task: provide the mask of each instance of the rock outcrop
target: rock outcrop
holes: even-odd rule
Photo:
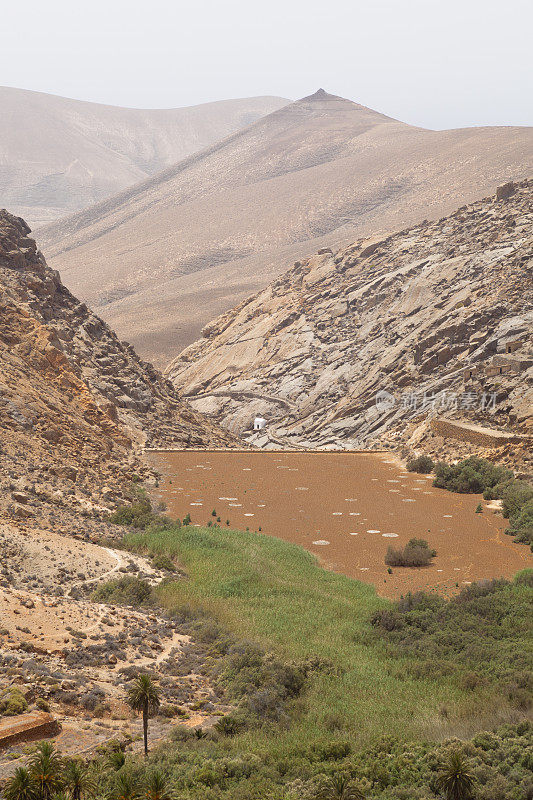
[[[171,364],[166,372],[196,408],[262,447],[280,441],[288,445],[355,448],[385,445],[441,453],[446,450],[445,439],[430,428],[431,419],[442,417],[512,432],[525,438],[512,446],[514,459],[519,451],[527,460],[527,437],[532,433],[533,375],[533,179],[502,189],[498,195],[469,205],[436,222],[426,222],[382,239],[362,239],[335,253],[326,248],[311,258],[297,262],[282,278],[204,328],[204,337],[186,349]],[[266,431],[250,434],[252,422],[257,413],[269,420]],[[449,450],[461,453],[462,443],[455,440]]]
[[[59,505],[86,512],[103,502],[112,501],[136,469],[143,469],[136,455],[143,445],[197,446],[230,444],[233,439],[183,404],[172,385],[150,365],[141,360],[130,345],[120,341],[107,325],[71,294],[38,251],[24,220],[0,210],[0,511],[15,519],[30,520]]]

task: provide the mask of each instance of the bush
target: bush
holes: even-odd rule
[[[431,563],[432,558],[436,556],[436,551],[430,548],[426,540],[412,538],[403,549],[396,549],[389,545],[385,558],[385,563],[390,566],[411,567],[417,567],[426,566]]]
[[[525,481],[517,480],[511,480],[499,484],[483,493],[489,499],[502,499],[503,516],[511,521],[506,533],[515,537],[514,541],[518,543],[529,544],[533,552],[533,486]]]
[[[413,657],[413,669],[426,662],[434,675],[438,664],[439,672],[457,675],[458,683],[469,690],[492,684],[517,707],[524,704],[529,685],[525,679],[530,663],[530,638],[531,592],[533,585],[533,570],[527,570],[518,574],[513,582],[503,579],[473,583],[448,601],[436,594],[420,592],[408,594],[388,608],[376,612],[371,619],[371,623],[387,641],[397,648],[400,655]]]
[[[471,457],[461,461],[454,465],[449,465],[444,462],[437,463],[435,470],[434,486],[458,493],[482,493],[486,490],[512,479],[514,474],[503,467],[499,467],[484,459]]]
[[[411,472],[415,472],[423,474],[427,474],[433,471],[435,465],[433,461],[429,456],[425,455],[420,456],[412,459],[407,462],[407,470]]]
[[[92,598],[97,601],[112,604],[137,606],[147,602],[152,598],[152,588],[148,582],[132,576],[124,576],[118,579],[109,581],[100,585],[93,593]]]
[[[128,505],[119,506],[115,512],[110,517],[110,521],[114,524],[125,526],[130,526],[139,529],[144,529],[149,526],[154,519],[151,508],[151,503],[147,500],[141,500],[141,501]]]
[[[49,712],[50,710],[50,706],[48,702],[43,698],[39,696],[36,700],[35,704],[38,709],[44,712]]]
[[[502,511],[504,517],[513,520],[520,516],[523,508],[529,501],[533,499],[533,487],[525,481],[516,480],[506,485],[501,492],[500,497],[502,500]]]
[[[171,558],[163,554],[157,554],[152,557],[152,566],[157,570],[162,570],[170,572],[175,572],[176,568]]]
[[[170,703],[166,704],[162,704],[159,709],[158,713],[162,716],[168,718],[172,718],[178,715],[180,709],[175,704]]]
[[[15,687],[11,687],[3,692],[0,696],[0,715],[9,716],[18,715],[24,713],[28,708],[28,704],[21,691]]]

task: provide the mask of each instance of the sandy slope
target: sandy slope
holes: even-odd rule
[[[273,97],[255,97],[209,103],[186,108],[155,110],[130,109],[80,101],[27,90],[0,87],[0,202],[29,220],[32,225],[42,224],[101,200],[232,133],[285,104],[287,99]]]
[[[321,92],[280,109],[233,136],[105,202],[38,232],[38,240],[69,284],[123,335],[136,344],[142,353],[160,365],[198,336],[203,324],[269,282],[291,262],[324,247],[347,244],[359,236],[398,229],[427,217],[436,218],[464,203],[494,192],[496,184],[528,174],[533,166],[533,128],[475,128],[434,132],[412,127],[346,100]]]

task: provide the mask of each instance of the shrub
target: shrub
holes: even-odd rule
[[[24,713],[28,708],[28,704],[21,691],[15,687],[11,687],[0,694],[0,715],[9,716],[18,715]]]
[[[124,576],[118,579],[109,581],[100,585],[93,593],[93,599],[110,604],[127,605],[137,606],[147,602],[152,597],[152,590],[150,585],[147,581],[131,576]]]
[[[502,500],[502,506],[503,516],[512,520],[520,516],[523,508],[529,501],[533,499],[533,487],[525,481],[516,480],[506,485],[503,489],[500,496]]]
[[[423,474],[428,474],[433,470],[435,465],[433,461],[428,455],[422,455],[407,461],[407,470],[411,472],[415,472]]]
[[[110,521],[114,524],[125,526],[130,526],[140,529],[144,529],[150,525],[154,518],[151,508],[151,503],[147,500],[143,500],[129,505],[120,505],[117,509],[110,517]]]
[[[176,568],[171,558],[163,554],[157,554],[152,557],[152,566],[157,570],[162,570],[170,572],[175,572]]]
[[[232,715],[226,715],[220,718],[215,724],[214,727],[216,731],[226,736],[233,736],[240,732],[245,727],[245,723],[243,719]]]
[[[515,537],[514,541],[518,543],[529,544],[533,552],[533,486],[525,481],[512,480],[497,485],[483,494],[490,495],[490,499],[502,498],[503,515],[511,521],[506,533]]]
[[[471,457],[461,461],[454,465],[449,465],[440,461],[435,468],[435,477],[433,485],[437,487],[460,493],[482,493],[498,484],[511,480],[513,476],[512,472],[503,467],[499,467],[484,459]]]
[[[404,656],[411,656],[417,674],[422,663],[428,663],[430,674],[445,673],[457,676],[459,685],[472,691],[478,686],[483,687],[491,684],[516,707],[523,706],[526,694],[531,688],[526,678],[530,663],[530,643],[531,591],[533,584],[533,570],[527,570],[518,574],[513,582],[503,579],[474,583],[464,588],[459,594],[447,601],[436,594],[420,592],[408,594],[388,608],[376,612],[370,620],[374,628]]]
[[[418,567],[430,565],[432,558],[436,556],[436,551],[430,548],[426,540],[412,538],[403,549],[396,549],[389,545],[385,558],[385,563],[390,566],[411,567]]]
[[[50,706],[48,702],[43,698],[39,696],[36,700],[35,704],[38,709],[44,712],[49,712],[50,710]]]
[[[177,724],[171,729],[170,736],[171,740],[175,742],[184,742],[193,739],[195,735],[193,730],[185,725],[181,724]]]
[[[158,713],[162,716],[168,718],[172,718],[178,715],[179,709],[175,704],[170,703],[168,704],[162,704],[159,709]]]

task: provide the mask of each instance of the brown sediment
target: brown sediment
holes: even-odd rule
[[[460,495],[432,487],[432,477],[406,472],[390,454],[335,452],[208,452],[181,451],[150,453],[147,457],[162,476],[158,490],[171,515],[182,518],[190,512],[193,523],[204,525],[215,520],[211,513],[215,509],[223,527],[230,521],[230,527],[262,532],[299,544],[316,555],[325,567],[374,585],[380,595],[393,598],[414,590],[435,590],[448,595],[477,580],[511,576],[532,562],[529,551],[504,534],[508,522],[489,510],[480,495]],[[433,564],[425,568],[394,568],[391,576],[383,560],[388,546],[403,547],[411,537],[426,539],[438,552]],[[474,512],[480,500],[484,507],[482,515]]]

